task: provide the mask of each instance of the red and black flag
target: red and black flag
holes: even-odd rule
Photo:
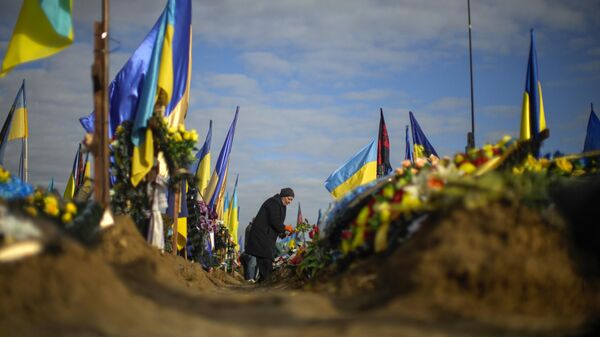
[[[298,207],[297,220],[297,224],[295,225],[299,225],[304,222],[302,213],[300,204],[299,202]]]
[[[389,139],[385,122],[382,108],[380,108],[380,116],[379,131],[378,140],[377,163],[377,176],[378,178],[386,175],[392,172],[392,169],[389,158],[390,150],[390,146]]]

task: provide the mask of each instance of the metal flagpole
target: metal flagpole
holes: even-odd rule
[[[27,129],[26,131],[27,133],[24,138],[23,136],[22,149],[22,154],[24,159],[23,162],[23,180],[26,184],[28,181],[28,116],[26,96],[25,83],[25,79],[23,79],[23,97],[24,111],[26,115],[24,116],[26,119],[25,121]]]
[[[471,131],[467,137],[467,148],[469,149],[475,147],[475,135],[474,112],[474,97],[473,74],[472,49],[471,19],[470,4],[470,0],[467,0],[468,6],[468,21],[469,43],[469,54],[470,76],[470,87],[471,109]]]

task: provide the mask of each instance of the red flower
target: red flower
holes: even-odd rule
[[[400,202],[402,200],[404,192],[403,190],[398,190],[394,195],[392,202]]]

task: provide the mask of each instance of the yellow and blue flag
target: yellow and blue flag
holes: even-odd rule
[[[81,144],[79,144],[74,160],[71,173],[70,173],[65,190],[63,194],[63,199],[71,199],[74,197],[76,190],[76,179],[78,175],[78,164],[80,160],[81,150]]]
[[[592,103],[591,108],[590,116],[588,122],[586,136],[584,144],[583,152],[591,151],[596,150],[600,150],[600,120],[593,110],[593,105]]]
[[[25,81],[23,80],[21,87],[19,89],[0,133],[0,165],[3,165],[3,159],[6,146],[9,141],[17,139],[24,139],[28,137],[28,121],[25,90]]]
[[[377,140],[373,139],[372,141],[359,151],[349,160],[340,167],[330,174],[330,176],[326,179],[324,184],[326,189],[337,199],[341,198],[345,194],[356,187],[376,179],[377,171]]]
[[[50,56],[62,50],[67,47],[73,42],[72,7],[72,0],[24,0],[22,7],[4,58],[0,72],[0,77],[4,76],[16,66],[20,64]]]
[[[542,88],[539,76],[535,38],[533,28],[530,32],[530,47],[526,78],[525,90],[523,96],[522,111],[520,133],[520,139],[525,140],[537,137],[543,130],[547,129],[542,94]]]
[[[195,172],[195,175],[198,181],[197,190],[203,200],[207,203],[206,191],[210,178],[211,153],[210,151],[212,135],[212,120],[210,120],[209,129],[204,144],[201,149],[197,152],[196,156],[197,164],[195,168],[192,172]]]
[[[229,229],[229,200],[229,195],[227,191],[224,199],[222,220],[225,227]]]
[[[152,29],[111,83],[109,87],[109,137],[113,136],[118,125],[125,121],[133,121],[132,140],[134,147],[131,182],[136,187],[153,166],[154,147],[152,131],[147,125],[156,105],[165,106],[164,116],[168,118],[170,127],[182,124],[188,109],[191,65],[191,0],[169,0],[162,14]],[[86,132],[93,132],[94,117],[93,113],[87,117],[79,119]]]
[[[229,207],[228,216],[229,216],[228,227],[231,236],[235,246],[236,251],[239,251],[238,233],[239,221],[239,212],[238,199],[237,188],[239,173],[236,177],[233,193]]]
[[[227,174],[227,169],[229,161],[229,156],[231,152],[234,136],[239,110],[239,106],[238,106],[233,120],[223,145],[220,152],[212,175],[207,190],[207,197],[209,201],[208,205],[210,209],[214,209],[218,205],[218,201],[222,202],[223,192],[226,187],[225,183]]]
[[[414,150],[413,155],[413,159],[425,157],[428,157],[433,154],[437,157],[439,157],[437,153],[423,132],[418,123],[412,112],[413,111],[409,111],[410,125],[411,125],[413,146]]]

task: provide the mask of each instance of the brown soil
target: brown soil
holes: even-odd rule
[[[359,336],[495,336],[578,335],[586,330],[585,322],[600,311],[598,281],[581,278],[570,259],[566,236],[561,227],[546,224],[536,213],[499,205],[494,208],[473,212],[458,211],[443,219],[430,219],[415,236],[388,256],[377,256],[355,263],[345,271],[322,277],[300,289],[295,274],[285,271],[279,274],[280,281],[266,286],[246,286],[240,278],[220,271],[206,272],[197,264],[158,251],[148,246],[128,218],[117,218],[116,225],[104,233],[101,243],[89,249],[63,236],[57,236],[44,254],[12,263],[0,264],[0,336],[327,336],[336,335]]]

